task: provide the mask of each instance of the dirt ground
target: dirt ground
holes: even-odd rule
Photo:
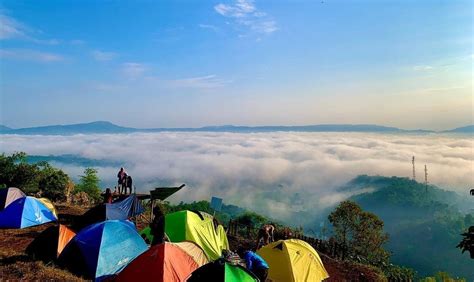
[[[56,223],[50,223],[42,225],[23,229],[0,229],[0,281],[84,281],[73,275],[67,271],[57,268],[51,263],[44,263],[40,261],[36,261],[29,257],[25,252],[28,245],[43,231]],[[73,217],[80,215],[85,211],[82,208],[62,205],[56,207],[62,224],[68,224]]]
[[[12,229],[4,230],[0,229],[0,282],[7,281],[84,281],[79,277],[75,276],[69,272],[56,267],[51,261],[46,263],[39,261],[35,261],[25,253],[27,246],[43,231],[56,223],[49,223],[44,225],[23,229]],[[383,281],[383,278],[380,277],[368,267],[335,260],[323,254],[319,254],[330,276],[326,281],[330,282],[359,281]],[[60,223],[68,226],[73,222],[75,217],[82,215],[87,209],[75,206],[60,205],[56,206],[60,220]],[[229,242],[232,250],[237,249],[239,245],[251,246],[254,242],[251,240],[229,236]]]

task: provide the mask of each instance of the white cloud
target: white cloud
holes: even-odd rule
[[[38,51],[26,49],[0,49],[0,57],[6,59],[22,60],[27,61],[41,62],[45,63],[54,62],[64,61],[66,59],[61,55],[57,54]]]
[[[11,17],[5,14],[4,10],[0,10],[0,40],[19,39],[28,41],[39,44],[56,45],[60,43],[60,41],[56,39],[40,39],[35,37],[34,34],[41,32],[33,29]]]
[[[12,18],[6,15],[1,11],[0,12],[0,39],[2,40],[7,39],[18,38],[22,38],[26,36],[27,28],[26,26]]]
[[[225,17],[234,19],[234,23],[239,26],[243,26],[248,28],[252,31],[259,34],[270,34],[278,30],[277,23],[267,15],[267,13],[258,10],[254,4],[254,1],[250,0],[237,0],[235,3],[230,5],[221,3],[214,6],[215,11],[219,14]]]
[[[117,54],[113,52],[106,52],[98,50],[95,50],[91,52],[91,54],[95,60],[100,61],[108,61],[112,60],[117,57]]]
[[[207,89],[216,88],[222,87],[231,82],[231,81],[218,78],[216,75],[206,75],[208,76],[195,77],[185,78],[165,81],[168,85],[172,87],[195,88]]]
[[[434,67],[429,65],[415,65],[417,66],[413,66],[413,70],[416,71],[428,71],[434,69]]]
[[[468,137],[437,135],[415,135],[340,133],[286,133],[282,132],[245,134],[227,133],[179,133],[165,132],[161,133],[143,133],[112,135],[37,136],[3,135],[0,141],[0,148],[5,152],[23,151],[33,155],[55,155],[72,154],[87,158],[110,161],[122,164],[133,177],[139,191],[145,191],[161,185],[177,185],[186,182],[187,188],[172,197],[172,201],[188,201],[208,199],[212,196],[222,196],[225,202],[244,206],[284,220],[291,216],[292,205],[287,199],[299,196],[303,209],[318,211],[350,196],[352,192],[340,192],[335,189],[360,174],[411,177],[411,156],[416,155],[418,178],[422,182],[422,167],[427,163],[429,172],[429,182],[453,190],[464,193],[472,186],[472,169],[474,162],[474,140]],[[103,166],[99,168],[100,178],[111,185],[115,184],[117,167]],[[74,177],[83,169],[77,166],[58,164]]]
[[[127,63],[123,63],[121,69],[122,74],[126,76],[127,78],[131,79],[135,79],[139,78],[144,74],[147,69],[146,65],[139,63],[129,62]]]

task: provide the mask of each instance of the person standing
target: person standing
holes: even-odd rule
[[[151,243],[152,246],[155,245],[163,243],[165,240],[165,216],[163,212],[159,206],[153,208],[153,213],[154,217],[153,220],[150,225],[151,232],[150,232],[153,237],[153,239]]]
[[[122,194],[122,192],[125,187],[127,176],[127,174],[123,167],[121,167],[117,175],[118,179],[118,186],[119,194]]]

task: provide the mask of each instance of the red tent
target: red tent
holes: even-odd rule
[[[121,271],[116,278],[115,281],[141,281],[178,282],[184,281],[193,271],[199,267],[198,263],[185,251],[175,244],[165,242],[165,243],[153,246],[147,251],[136,258]]]

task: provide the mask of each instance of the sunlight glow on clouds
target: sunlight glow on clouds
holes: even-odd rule
[[[271,211],[274,216],[283,219],[288,215],[287,210],[291,208],[286,198],[301,197],[303,209],[319,209],[327,207],[352,195],[334,191],[359,174],[411,177],[411,156],[416,155],[418,180],[422,181],[423,165],[427,164],[429,172],[429,182],[450,190],[465,192],[468,187],[473,184],[474,140],[468,137],[437,135],[395,135],[347,133],[262,133],[243,134],[231,133],[176,133],[166,132],[107,135],[42,136],[3,135],[0,144],[2,152],[24,151],[31,155],[56,155],[71,154],[91,159],[112,161],[121,163],[133,177],[139,191],[145,191],[159,185],[170,185],[187,184],[186,193],[177,193],[170,201],[208,199],[212,196],[224,197],[226,203],[233,203],[267,213]],[[117,167],[98,167],[101,179],[111,185],[115,184]],[[82,173],[83,168],[70,165],[56,164],[63,168],[74,177]]]

